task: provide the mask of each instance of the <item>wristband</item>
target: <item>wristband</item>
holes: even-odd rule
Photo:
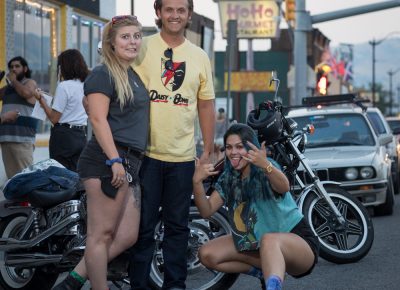
[[[123,158],[117,157],[119,158],[114,158],[110,160],[106,160],[106,165],[111,167],[114,163],[121,163],[123,162]]]

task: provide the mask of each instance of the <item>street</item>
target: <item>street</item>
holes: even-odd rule
[[[342,289],[351,290],[374,289],[383,289],[392,290],[399,289],[400,279],[400,246],[400,229],[399,225],[400,215],[400,195],[395,195],[396,203],[393,215],[384,217],[373,217],[373,221],[375,233],[375,238],[374,243],[368,255],[358,262],[353,264],[337,265],[321,259],[311,275],[300,279],[296,279],[289,276],[285,279],[284,285],[284,289],[309,290],[337,290]],[[260,289],[260,284],[258,280],[245,275],[241,275],[234,285],[229,289],[234,290],[249,290]],[[110,289],[116,290],[119,289],[110,284]],[[84,290],[89,290],[90,286],[85,286]],[[130,289],[127,286],[122,289]]]
[[[400,246],[400,229],[399,225],[400,215],[400,195],[396,195],[394,212],[392,216],[377,217],[373,217],[373,221],[375,233],[375,238],[374,243],[369,254],[360,261],[354,264],[336,265],[321,259],[310,276],[299,279],[295,279],[289,276],[285,280],[284,285],[284,289],[294,289],[298,290],[307,289],[329,290],[342,289],[352,290],[367,289],[399,289],[400,279]],[[229,289],[236,290],[241,290],[260,289],[260,285],[257,279],[242,274],[234,285]],[[47,158],[48,158],[48,149],[44,147],[37,147],[35,151],[35,162]],[[89,290],[91,286],[87,285],[82,289]],[[110,285],[110,289],[116,290],[116,287]],[[122,289],[129,289],[128,285]]]

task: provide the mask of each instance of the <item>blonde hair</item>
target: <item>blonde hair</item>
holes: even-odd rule
[[[131,87],[129,81],[128,75],[128,71],[119,58],[115,55],[113,42],[114,44],[116,36],[119,28],[127,26],[137,26],[141,32],[142,26],[134,16],[127,16],[122,18],[115,21],[113,20],[107,23],[103,29],[102,38],[101,61],[108,69],[110,73],[110,77],[114,80],[118,100],[122,109],[126,103],[127,103],[134,99],[134,95]]]

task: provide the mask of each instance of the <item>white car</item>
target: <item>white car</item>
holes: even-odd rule
[[[392,136],[380,136],[376,134],[364,111],[360,108],[352,105],[344,106],[318,106],[291,110],[287,115],[298,123],[298,128],[304,127],[308,124],[313,124],[315,128],[315,133],[309,136],[304,154],[311,162],[311,166],[322,181],[327,180],[340,182],[341,187],[356,197],[367,207],[373,207],[376,215],[389,215],[393,213],[394,197],[394,191],[391,173],[391,162],[385,145],[392,141]]]
[[[400,171],[399,173],[400,165],[400,145],[396,136],[398,134],[400,134],[400,128],[396,128],[392,129],[379,109],[375,107],[369,107],[367,110],[367,116],[373,127],[376,134],[380,136],[384,136],[389,135],[392,137],[392,142],[388,143],[386,146],[389,156],[392,160],[392,167],[391,169],[394,188],[394,193],[399,195],[400,183]]]

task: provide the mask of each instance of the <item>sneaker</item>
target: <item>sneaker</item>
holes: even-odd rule
[[[74,278],[70,275],[68,275],[64,280],[53,288],[51,289],[54,290],[80,290],[83,286],[84,284]]]
[[[272,275],[268,278],[266,288],[268,290],[282,290],[282,283],[279,277],[274,275]]]

